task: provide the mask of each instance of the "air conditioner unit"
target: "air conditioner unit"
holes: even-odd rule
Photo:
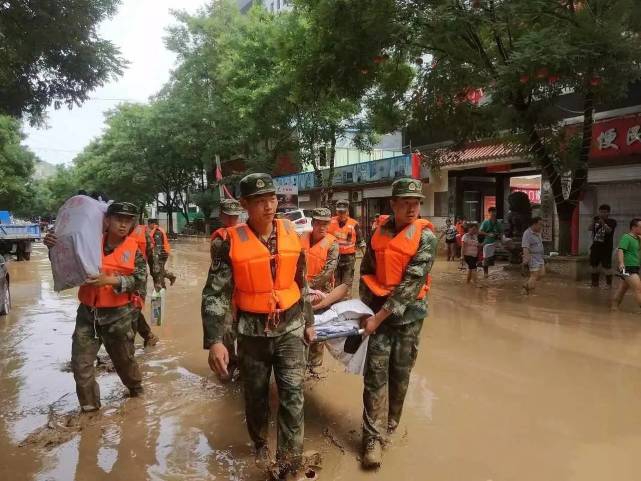
[[[350,194],[350,201],[353,202],[358,202],[362,201],[362,192],[360,191],[352,191]]]

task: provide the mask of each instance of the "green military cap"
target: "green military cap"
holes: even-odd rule
[[[336,202],[336,210],[339,211],[345,211],[349,210],[349,201],[347,200],[340,200]]]
[[[276,192],[272,177],[268,174],[262,173],[253,173],[255,174],[250,174],[241,179],[240,184],[241,197],[249,197]]]
[[[109,205],[107,212],[107,216],[116,215],[124,215],[134,217],[138,215],[138,210],[135,205],[127,202],[114,202]]]
[[[409,178],[402,178],[394,181],[392,185],[392,197],[403,197],[424,198],[424,195],[422,193],[422,184],[420,180]]]
[[[314,208],[312,211],[312,220],[327,221],[327,222],[331,221],[331,212],[329,209],[320,207],[322,208]]]
[[[223,199],[220,203],[220,208],[222,213],[229,215],[240,215],[243,211],[242,207],[238,201],[234,199]]]

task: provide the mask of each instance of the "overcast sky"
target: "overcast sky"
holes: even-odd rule
[[[50,109],[48,113],[47,129],[24,128],[28,136],[25,142],[41,159],[54,164],[68,163],[94,138],[102,132],[104,118],[103,113],[111,109],[119,103],[119,99],[144,102],[152,95],[157,92],[168,79],[175,62],[175,56],[164,47],[165,27],[175,22],[170,9],[182,9],[194,13],[200,6],[205,4],[205,0],[123,0],[117,15],[100,26],[101,35],[119,47],[123,56],[129,61],[129,66],[118,80],[108,84],[90,94],[91,99],[80,107],[70,110],[64,107],[59,110]]]

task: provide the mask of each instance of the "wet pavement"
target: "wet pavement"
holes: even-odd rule
[[[320,479],[344,480],[363,479],[413,479],[498,481],[503,480],[637,480],[641,471],[641,409],[641,315],[627,298],[622,312],[610,313],[605,307],[609,291],[547,278],[533,297],[522,296],[517,275],[497,270],[483,288],[466,286],[456,263],[438,262],[430,300],[430,315],[423,329],[419,358],[413,373],[399,435],[384,453],[383,468],[372,474],[359,469],[362,379],[345,373],[327,356],[322,378],[306,384],[306,448],[322,451],[324,461]],[[221,386],[209,371],[206,352],[201,348],[200,294],[208,266],[208,243],[204,241],[177,242],[169,267],[179,276],[176,285],[168,291],[166,325],[154,328],[162,343],[145,352],[139,339],[137,357],[143,369],[146,393],[143,398],[129,399],[115,374],[103,366],[99,377],[104,407],[98,415],[78,417],[73,378],[68,365],[77,303],[73,291],[55,294],[45,248],[36,246],[31,262],[11,263],[13,311],[0,319],[0,480],[263,480],[254,465],[244,421],[242,396],[238,385]]]

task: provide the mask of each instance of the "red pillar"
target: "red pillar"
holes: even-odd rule
[[[580,207],[581,206],[577,205],[573,212],[571,223],[571,255],[578,255],[579,249],[579,240],[580,230],[579,226],[580,220]]]

